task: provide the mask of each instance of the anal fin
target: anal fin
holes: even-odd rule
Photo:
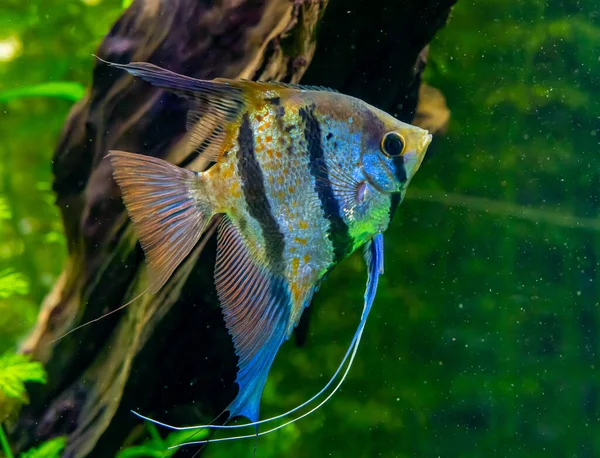
[[[254,422],[258,420],[261,397],[268,374],[279,347],[287,339],[291,308],[289,288],[284,277],[259,262],[248,244],[228,218],[224,217],[219,229],[217,244],[217,257],[215,271],[215,281],[227,328],[232,337],[236,353],[239,359],[236,381],[239,387],[238,394],[228,408],[231,417],[243,416]]]

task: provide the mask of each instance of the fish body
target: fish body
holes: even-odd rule
[[[228,330],[232,336],[238,359],[238,394],[228,409],[232,417],[241,415],[257,422],[261,395],[270,367],[280,346],[289,336],[325,274],[359,247],[369,245],[386,230],[410,180],[419,167],[431,138],[425,130],[403,123],[358,99],[318,88],[228,80],[202,81],[174,74],[151,64],[116,65],[153,84],[173,91],[189,99],[191,108],[188,119],[188,149],[214,165],[205,170],[194,172],[155,158],[123,152],[110,152],[114,175],[147,257],[152,291],[158,291],[197,242],[212,216],[224,215],[218,231],[215,282]],[[375,267],[372,275],[378,275],[381,269]]]
[[[359,165],[362,126],[352,125],[352,113],[356,118],[355,101],[335,119],[323,106],[332,102],[341,95],[327,92],[306,92],[301,97],[289,90],[282,90],[268,102],[243,115],[241,125],[232,133],[236,140],[224,157],[202,176],[199,194],[208,196],[216,212],[227,214],[235,227],[255,246],[258,260],[284,276],[289,284],[294,301],[299,303],[315,283],[333,266],[363,244],[374,234],[385,230],[389,224],[392,195],[377,192],[366,182]]]

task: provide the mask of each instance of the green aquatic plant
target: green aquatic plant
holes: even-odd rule
[[[8,352],[0,355],[0,447],[6,458],[14,457],[2,425],[7,418],[18,410],[23,404],[27,404],[29,400],[24,383],[46,383],[47,379],[46,373],[41,363],[32,361],[25,355]],[[65,445],[66,439],[62,437],[56,437],[38,446],[20,454],[19,458],[58,458]]]
[[[14,295],[26,295],[29,290],[29,284],[26,278],[21,273],[13,271],[13,269],[8,268],[0,271],[0,298],[4,299]]]
[[[192,435],[194,440],[202,440],[208,438],[208,429],[202,430],[195,433],[188,431],[179,431],[173,432],[164,438],[160,434],[157,428],[151,422],[146,422],[146,426],[149,432],[150,438],[140,444],[125,448],[118,453],[116,458],[168,458],[174,455],[177,450],[176,448],[169,448],[189,440]]]
[[[74,102],[78,101],[85,93],[85,87],[78,83],[74,82],[48,82],[45,83],[21,87],[15,89],[0,91],[0,102],[6,102],[14,99],[18,99],[28,97],[49,97],[62,98]]]
[[[47,441],[43,443],[39,446],[28,450],[20,454],[18,458],[60,458],[65,447],[66,443],[66,437],[58,437]]]
[[[14,340],[20,336],[34,322],[36,309],[34,305],[28,302],[26,298],[30,291],[30,284],[28,279],[23,273],[18,271],[11,267],[0,269],[0,352],[13,347],[15,343]]]
[[[25,387],[25,383],[32,382],[45,384],[47,380],[45,371],[41,363],[29,361],[29,356],[7,352],[0,356],[0,422],[5,421],[7,417],[22,405],[28,403],[28,396]]]
[[[0,196],[0,221],[2,220],[6,220],[10,219],[12,214],[9,206],[6,200],[6,198],[1,195]]]

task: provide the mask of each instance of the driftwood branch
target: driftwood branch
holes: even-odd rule
[[[69,257],[65,269],[43,304],[36,327],[21,349],[47,365],[50,384],[32,389],[32,402],[13,429],[12,436],[20,448],[62,433],[69,436],[66,457],[112,457],[127,438],[134,437],[141,424],[128,411],[137,408],[145,413],[160,412],[163,420],[178,424],[212,420],[235,395],[235,359],[233,347],[224,326],[212,283],[213,239],[207,236],[188,258],[165,288],[157,296],[143,295],[131,306],[53,342],[74,327],[114,310],[145,291],[145,271],[142,252],[134,236],[105,156],[109,150],[116,149],[158,156],[193,169],[199,166],[173,147],[184,135],[186,102],[95,61],[92,87],[70,113],[54,158],[55,189],[68,241]],[[443,129],[449,115],[441,94],[421,85],[421,73],[427,60],[427,46],[437,30],[446,23],[453,0],[401,0],[395,2],[280,0],[136,0],[115,24],[98,49],[99,57],[113,62],[148,61],[177,72],[205,79],[217,77],[244,78],[325,85],[368,101],[408,122],[414,119],[434,132]],[[309,319],[305,317],[298,329],[300,342]],[[420,92],[423,97],[415,119]]]

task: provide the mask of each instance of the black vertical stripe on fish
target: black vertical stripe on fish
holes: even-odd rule
[[[399,193],[395,193],[391,195],[391,199],[389,215],[390,215],[389,220],[390,224],[400,203],[401,199],[401,194]]]
[[[399,183],[403,184],[407,181],[407,177],[406,170],[404,164],[404,158],[403,156],[399,156],[393,160],[394,169],[395,176]]]
[[[319,197],[324,214],[330,223],[330,235],[334,253],[335,261],[338,262],[351,252],[353,244],[353,240],[349,232],[349,229],[342,216],[340,205],[333,191],[330,180],[329,173],[324,155],[322,144],[322,134],[320,125],[313,113],[314,107],[304,107],[299,110],[300,117],[304,122],[304,135],[307,145],[309,160],[309,169],[311,174],[315,180],[315,190]]]
[[[401,183],[401,189],[403,189],[408,177],[407,178],[406,169],[404,165],[404,156],[397,157],[393,161],[394,170],[394,174],[399,183]],[[400,204],[401,200],[401,192],[392,194],[391,198],[390,213],[390,222],[391,222],[397,209]]]
[[[281,273],[284,269],[283,259],[284,243],[284,237],[273,215],[269,200],[268,200],[265,187],[264,176],[255,155],[254,138],[247,112],[243,117],[239,130],[238,143],[239,147],[237,155],[239,172],[242,182],[242,188],[249,213],[260,225],[265,243],[266,255],[269,265],[274,272]]]

